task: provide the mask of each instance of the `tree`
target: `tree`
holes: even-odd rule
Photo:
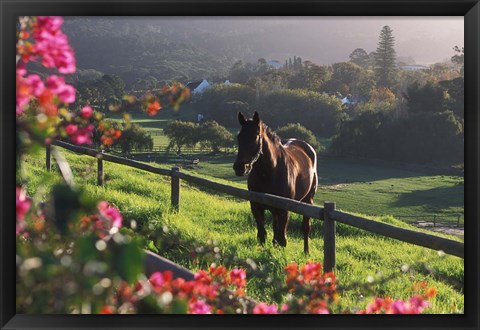
[[[456,54],[453,57],[452,55],[451,61],[455,64],[459,66],[461,66],[460,71],[460,72],[463,77],[464,73],[464,47],[461,48],[461,49],[457,46],[456,46],[452,49],[454,50]]]
[[[236,119],[237,114],[236,110],[242,110],[250,108],[250,105],[255,104],[255,96],[256,92],[254,88],[244,85],[233,83],[231,84],[216,84],[204,92],[198,100],[197,103],[198,109],[204,113],[208,119],[211,119],[216,121],[223,125],[228,126],[236,125],[238,123]]]
[[[332,64],[332,69],[333,73],[330,81],[327,83],[329,92],[339,92],[343,95],[350,94],[356,94],[356,83],[362,70],[360,66],[350,62],[341,62]]]
[[[370,63],[370,57],[368,53],[363,49],[361,48],[357,48],[349,55],[350,61],[351,62],[356,64],[364,68],[368,67]]]
[[[235,63],[234,64],[230,70],[229,77],[230,82],[239,83],[243,84],[247,82],[249,78],[252,73],[252,71],[248,69],[246,65],[240,60]]]
[[[375,75],[373,71],[374,70],[366,69],[360,72],[357,79],[354,83],[354,88],[355,92],[354,95],[362,97],[366,97],[371,94],[372,91],[375,87]]]
[[[305,61],[303,64],[303,69],[294,75],[290,77],[289,82],[289,88],[294,89],[306,89],[314,91],[321,91],[326,82],[330,80],[332,73],[327,66],[320,66],[313,63],[309,61]]]
[[[388,26],[384,26],[380,33],[379,39],[378,46],[374,55],[375,63],[375,70],[377,78],[377,84],[381,87],[390,87],[392,84],[394,79],[394,75],[396,71],[396,53],[394,48],[394,44],[395,40],[393,34],[393,30]]]
[[[422,87],[418,82],[414,82],[413,84],[407,87],[407,92],[405,95],[406,102],[410,113],[433,112],[440,112],[444,111],[444,103],[446,94],[445,94],[443,89],[434,84],[429,82]]]
[[[226,128],[220,125],[214,121],[208,121],[201,125],[198,129],[199,130],[198,137],[203,148],[204,147],[211,148],[213,152],[218,153],[222,147],[225,148],[232,147],[234,144],[234,138],[233,134],[229,132]]]
[[[337,97],[317,92],[305,90],[290,90],[285,90],[275,91],[264,96],[256,109],[261,113],[263,119],[270,127],[275,127],[297,122],[308,129],[314,132],[317,136],[328,137],[334,134],[337,120],[342,111],[341,101]]]
[[[446,90],[446,98],[445,107],[449,110],[454,111],[455,115],[461,118],[464,118],[464,77],[459,77],[451,80],[441,81],[440,80],[439,85]]]
[[[176,120],[169,123],[164,129],[164,133],[170,140],[169,144],[167,148],[169,150],[175,146],[177,154],[181,154],[181,149],[185,146],[189,147],[193,147],[199,141],[198,136],[198,124],[191,122]]]
[[[123,153],[129,153],[135,149],[145,149],[152,150],[153,146],[153,138],[148,134],[146,132],[140,125],[133,123],[123,130],[122,134],[118,141],[118,145],[119,144]]]
[[[125,84],[123,80],[118,75],[114,74],[105,74],[102,78],[102,80],[106,81],[112,88],[114,92],[114,95],[118,98],[122,98],[125,93]]]

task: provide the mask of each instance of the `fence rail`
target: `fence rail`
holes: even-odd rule
[[[98,168],[98,185],[104,185],[103,174],[103,161],[107,161],[143,170],[152,173],[171,177],[171,201],[173,209],[178,210],[180,206],[180,179],[184,181],[223,193],[239,198],[263,204],[269,206],[289,211],[324,221],[323,231],[324,243],[324,267],[326,271],[332,270],[335,266],[336,255],[335,250],[335,223],[338,222],[370,232],[401,241],[435,250],[442,250],[444,253],[464,258],[464,243],[424,233],[397,227],[387,224],[356,216],[335,209],[335,203],[326,202],[323,207],[315,206],[290,199],[273,195],[246,190],[219,183],[185,173],[180,171],[178,167],[174,167],[170,170],[160,168],[132,160],[107,154],[101,151],[74,145],[60,141],[53,141],[52,145],[64,148],[77,153],[97,158]],[[46,145],[46,166],[50,171],[50,145]]]

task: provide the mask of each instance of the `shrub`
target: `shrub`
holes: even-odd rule
[[[293,138],[297,139],[302,140],[308,143],[318,152],[322,149],[321,148],[319,141],[311,131],[302,126],[298,123],[291,123],[276,130],[276,133],[283,139]]]
[[[265,96],[260,102],[259,109],[263,119],[269,126],[282,126],[291,123],[298,123],[318,135],[324,137],[333,135],[335,131],[337,119],[342,112],[341,103],[336,97],[321,93],[304,90],[282,90],[275,91]]]
[[[231,148],[234,144],[234,136],[227,129],[220,125],[215,121],[208,121],[198,126],[198,138],[203,148],[210,148],[214,152],[219,152],[221,148]]]
[[[223,125],[230,126],[236,126],[237,122],[236,120],[238,111],[244,111],[250,108],[250,104],[254,104],[255,100],[255,90],[249,86],[238,84],[217,84],[204,92],[198,101],[198,105],[210,120],[214,120]]]

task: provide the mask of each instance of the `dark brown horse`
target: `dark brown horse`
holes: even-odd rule
[[[248,175],[248,189],[252,191],[261,192],[284,197],[311,204],[318,184],[317,171],[317,158],[315,150],[306,142],[294,139],[282,140],[269,128],[262,121],[256,111],[252,119],[248,119],[240,112],[238,117],[241,127],[238,137],[238,155],[233,167],[237,176]],[[271,210],[272,216],[274,237],[273,242],[286,247],[286,232],[288,221],[288,211],[270,207],[251,201],[251,210],[256,221],[258,231],[257,236],[260,243],[264,244],[266,236],[265,223],[265,210]],[[304,253],[309,254],[308,239],[310,231],[310,218],[304,216],[302,225],[304,240]]]

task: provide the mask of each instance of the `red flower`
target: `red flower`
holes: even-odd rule
[[[99,314],[112,314],[114,313],[114,309],[113,307],[108,305],[104,305],[100,310]]]
[[[65,127],[65,130],[68,135],[72,135],[76,133],[78,131],[78,127],[77,126],[73,124],[70,124]]]
[[[160,103],[156,100],[154,100],[154,101],[147,104],[147,111],[148,115],[152,116],[156,114],[161,108],[161,107]]]
[[[232,269],[230,272],[230,276],[232,284],[233,284],[240,288],[244,287],[246,284],[246,271],[242,269]]]

